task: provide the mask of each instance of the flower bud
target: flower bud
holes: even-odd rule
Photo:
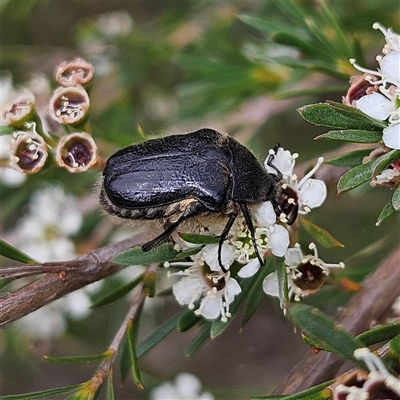
[[[371,81],[375,81],[377,78],[374,76],[369,76],[370,79],[368,80],[365,79],[366,75],[358,75],[350,77],[350,87],[346,95],[342,100],[343,104],[354,107],[356,107],[355,102],[364,96],[378,91],[378,86],[371,83]]]
[[[9,103],[5,105],[7,106],[2,110],[1,119],[1,125],[5,125],[12,126],[16,128],[24,128],[24,123],[32,119],[35,111],[35,97],[29,90],[25,89],[13,100]]]
[[[58,83],[63,86],[68,87],[81,85],[81,86],[85,87],[89,86],[93,78],[94,72],[94,67],[83,59],[79,58],[75,60],[68,62],[65,61],[56,68],[55,78]]]
[[[52,118],[61,124],[71,125],[75,125],[83,121],[88,115],[90,104],[89,96],[82,86],[78,86],[74,87],[60,87],[56,89],[50,101],[49,113]]]
[[[85,132],[77,132],[65,136],[60,139],[56,151],[56,161],[59,166],[66,168],[69,172],[74,173],[82,172],[86,171],[96,163],[98,150],[95,142],[89,134]]]
[[[48,155],[47,145],[41,136],[34,131],[16,131],[13,135],[13,139],[10,146],[10,166],[18,172],[30,174],[38,172],[44,165]]]

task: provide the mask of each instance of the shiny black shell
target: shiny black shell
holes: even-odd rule
[[[221,213],[229,216],[229,220],[220,240],[225,239],[238,213],[242,211],[248,225],[252,222],[247,206],[270,200],[276,205],[277,175],[267,173],[252,153],[235,139],[211,129],[202,129],[195,132],[155,139],[121,149],[109,158],[103,173],[103,183],[99,200],[106,211],[121,218],[132,219],[162,220],[167,231],[143,248],[148,250],[165,240],[174,229],[187,218],[213,213]]]

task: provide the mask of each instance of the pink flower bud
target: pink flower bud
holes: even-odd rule
[[[64,61],[61,65],[58,66],[56,70],[55,77],[56,81],[63,86],[67,87],[76,86],[80,85],[86,87],[90,84],[93,78],[94,72],[94,67],[83,59],[77,58],[76,60],[68,62]]]
[[[85,132],[77,132],[65,136],[60,139],[56,151],[56,161],[59,166],[66,168],[69,172],[74,173],[82,172],[86,171],[96,163],[98,150],[95,142],[89,134]]]
[[[18,172],[30,174],[38,172],[44,165],[48,155],[47,145],[46,144],[42,137],[33,131],[16,131],[13,135],[13,139],[11,143],[10,150],[11,155],[10,158],[10,166]]]
[[[60,87],[55,90],[53,96],[50,101],[49,109],[49,113],[52,118],[61,124],[71,125],[75,125],[83,121],[88,115],[90,104],[89,96],[82,86],[78,86],[74,87]]]

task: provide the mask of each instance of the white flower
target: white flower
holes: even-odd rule
[[[375,92],[364,96],[356,101],[356,107],[371,117],[383,121],[388,119],[388,126],[383,129],[383,140],[386,146],[393,149],[400,149],[400,36],[389,29],[386,29],[378,23],[374,23],[373,28],[378,29],[385,35],[386,43],[382,51],[385,56],[377,56],[379,67],[377,71],[370,70],[363,68],[356,64],[354,59],[350,60],[354,67],[366,74],[365,79],[373,85],[380,85],[379,88],[380,93]],[[378,81],[376,77],[382,78]]]
[[[174,382],[165,382],[151,391],[151,400],[213,400],[214,396],[209,392],[202,392],[202,386],[200,380],[195,375],[188,373],[179,373],[175,378]]]
[[[283,174],[282,184],[283,194],[287,196],[286,204],[298,204],[298,213],[302,214],[306,214],[311,211],[311,209],[321,206],[326,199],[327,191],[325,183],[321,180],[311,178],[311,177],[323,163],[323,158],[319,157],[316,164],[313,169],[306,174],[299,182],[297,176],[294,172],[295,160],[298,156],[295,152],[292,156],[289,151],[279,147],[272,162]],[[291,216],[284,213],[280,216],[281,222],[287,222],[287,218]],[[267,172],[276,174],[276,171],[265,163]],[[281,208],[285,209],[285,203]]]
[[[349,386],[345,383],[337,384],[334,388],[334,400],[344,399],[353,400],[361,399],[362,400],[367,400],[371,398],[370,395],[380,397],[381,392],[386,394],[381,398],[394,398],[400,395],[400,380],[395,376],[389,373],[381,359],[367,348],[359,348],[354,351],[354,357],[364,362],[370,372],[368,375],[361,373],[357,380],[357,386]]]
[[[253,217],[256,223],[255,230],[255,236],[258,250],[262,252],[271,251],[272,254],[278,257],[282,257],[286,252],[289,245],[289,233],[283,226],[276,223],[276,214],[271,202],[267,201],[257,206],[253,207]],[[254,253],[254,249],[250,241],[250,231],[241,229],[237,235],[237,239],[233,243],[237,248],[238,255],[237,260],[242,263],[248,263],[238,271],[238,276],[245,278],[254,275],[260,267],[260,263],[258,258],[251,258]]]
[[[191,310],[195,307],[194,303],[201,299],[199,308],[194,312],[198,315],[202,315],[204,318],[212,320],[221,316],[221,320],[225,321],[230,317],[229,306],[233,301],[235,296],[241,292],[241,288],[236,280],[230,276],[230,271],[223,272],[219,266],[218,257],[218,245],[206,245],[201,251],[192,257],[193,262],[187,263],[175,263],[181,265],[190,265],[184,270],[178,273],[183,276],[178,282],[173,285],[173,292],[178,302],[183,305],[188,305]],[[234,260],[235,252],[233,246],[223,244],[221,252],[221,256],[222,264],[228,269]],[[171,262],[169,266],[175,266]]]
[[[288,266],[286,271],[288,275],[289,297],[293,297],[297,301],[302,297],[320,290],[326,276],[329,275],[331,268],[344,268],[344,264],[341,262],[337,264],[326,263],[318,257],[318,253],[315,245],[312,243],[308,246],[315,253],[304,256],[298,243],[294,248],[289,248],[285,255],[285,264]],[[267,276],[264,280],[263,285],[264,292],[269,295],[279,297],[279,289],[278,285],[277,272],[275,271]]]
[[[66,195],[62,188],[50,186],[35,193],[32,198],[29,207],[29,211],[19,222],[15,231],[16,243],[17,247],[24,251],[32,257],[41,261],[53,261],[69,259],[75,255],[75,248],[74,244],[69,237],[77,233],[81,226],[83,217],[81,213],[76,206],[77,199],[71,196]]]

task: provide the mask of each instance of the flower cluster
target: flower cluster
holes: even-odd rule
[[[362,371],[357,370],[346,376],[344,380],[339,380],[333,385],[334,395],[334,400],[368,399],[373,398],[397,399],[400,395],[400,380],[389,373],[381,359],[367,348],[360,348],[354,351],[354,356],[365,363],[370,372],[368,374]]]
[[[289,248],[285,255],[284,262],[286,266],[286,270],[288,283],[288,292],[289,298],[294,297],[294,301],[298,301],[303,297],[318,291],[322,286],[326,277],[329,275],[331,268],[344,268],[344,262],[336,264],[326,263],[318,257],[317,249],[314,243],[310,243],[309,248],[314,253],[305,255],[301,251],[299,243],[292,248]],[[263,288],[266,294],[277,297],[279,296],[279,288],[277,272],[273,272],[264,279]]]
[[[284,257],[288,260],[293,259],[299,262],[294,266],[293,262],[288,265],[298,277],[292,281],[300,282],[308,279],[309,285],[314,285],[314,289],[304,288],[301,293],[293,289],[293,293],[300,295],[318,290],[322,285],[324,277],[329,274],[329,268],[337,265],[325,264],[319,257],[314,245],[314,256],[303,256],[297,246],[293,249],[289,249],[290,237],[290,229],[287,223],[293,213],[308,214],[313,208],[321,206],[326,197],[326,187],[323,181],[310,178],[324,161],[320,158],[314,168],[299,181],[294,171],[296,155],[279,147],[274,153],[272,164],[282,172],[283,177],[280,183],[281,187],[278,210],[270,200],[255,206],[251,208],[254,227],[254,235],[258,251],[264,258],[269,254],[278,257]],[[183,305],[188,305],[190,309],[195,309],[195,313],[207,319],[212,320],[220,317],[222,321],[226,321],[231,315],[229,310],[237,295],[242,291],[240,285],[241,279],[250,277],[257,273],[260,267],[260,263],[253,245],[250,231],[243,219],[237,219],[231,230],[231,235],[222,246],[221,261],[225,271],[221,267],[218,261],[218,254],[219,244],[209,244],[203,247],[199,252],[192,256],[190,262],[167,263],[167,266],[184,268],[173,276],[179,275],[181,279],[173,285],[173,292],[178,302]],[[268,165],[266,159],[265,166],[268,173],[277,174],[276,170]],[[189,244],[179,240],[179,246],[183,248],[193,247],[193,244]],[[220,227],[207,227],[209,232],[220,232]],[[298,275],[303,272],[303,277]],[[270,279],[274,279],[274,273]]]
[[[46,161],[55,153],[55,163],[71,172],[83,172],[92,167],[97,161],[97,147],[91,135],[86,132],[90,103],[89,96],[86,90],[92,83],[94,68],[84,60],[78,59],[71,62],[64,62],[57,69],[55,75],[56,79],[62,86],[55,90],[49,104],[48,112],[51,118],[66,128],[70,133],[58,136],[53,132],[46,131],[43,127],[45,123],[40,117],[36,109],[36,99],[34,94],[26,89],[15,92],[12,88],[11,77],[2,78],[1,85],[4,101],[1,108],[1,125],[8,126],[14,130],[9,148],[10,156],[10,166],[18,172],[28,174],[36,173],[46,165]]]
[[[388,125],[383,130],[383,141],[386,146],[391,149],[400,149],[400,36],[389,29],[386,29],[378,23],[374,23],[373,28],[378,29],[385,35],[386,43],[382,51],[382,55],[377,56],[379,67],[376,71],[363,68],[355,63],[354,59],[350,60],[354,67],[365,74],[362,76],[353,78],[351,82],[351,87],[344,101],[346,104],[354,106],[362,111],[370,117],[383,121],[387,121]]]

